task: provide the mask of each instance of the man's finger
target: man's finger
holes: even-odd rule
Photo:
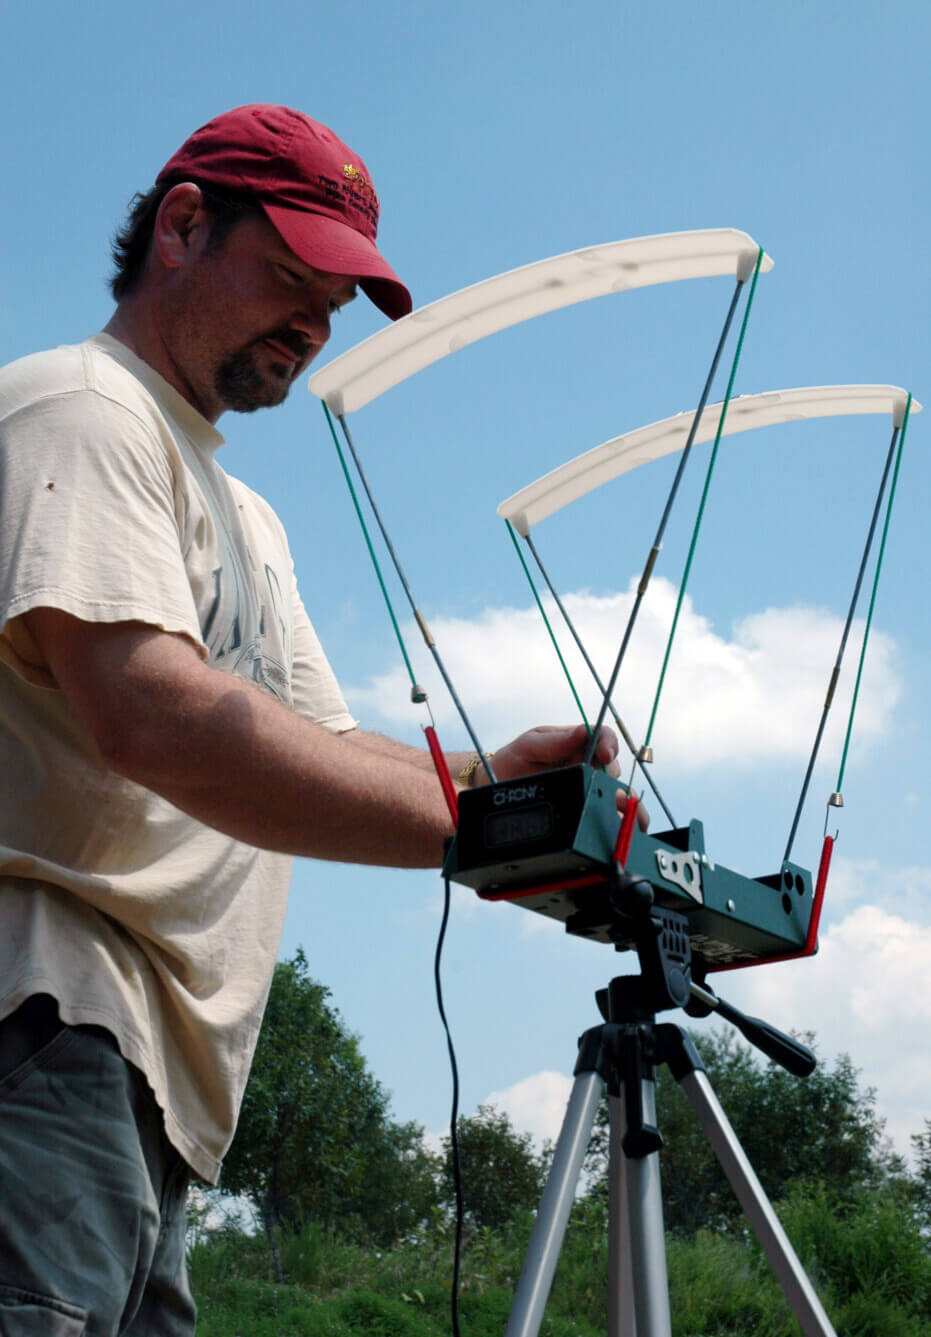
[[[638,801],[638,806],[636,815],[638,824],[641,830],[645,831],[649,828],[650,818],[649,812],[641,801]],[[624,812],[627,806],[628,796],[626,792],[622,790],[618,790],[617,799],[617,804],[619,812]]]

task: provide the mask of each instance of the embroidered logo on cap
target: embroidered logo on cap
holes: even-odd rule
[[[345,163],[342,168],[344,176],[354,190],[358,191],[375,211],[375,216],[377,220],[378,202],[374,188],[364,175],[352,163]]]

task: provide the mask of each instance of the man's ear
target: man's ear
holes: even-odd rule
[[[202,192],[199,186],[190,181],[173,186],[164,197],[157,213],[152,242],[152,257],[167,269],[179,269],[192,256],[192,244],[205,240],[209,231],[209,221],[204,205]]]

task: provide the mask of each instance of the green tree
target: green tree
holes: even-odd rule
[[[915,1152],[916,1164],[912,1182],[916,1212],[923,1228],[931,1234],[931,1119],[926,1119],[923,1133],[912,1135],[911,1140]]]
[[[542,1159],[534,1152],[530,1133],[517,1134],[506,1114],[489,1105],[480,1105],[475,1115],[458,1119],[456,1124],[465,1218],[478,1228],[500,1229],[512,1219],[519,1210],[536,1207],[543,1186],[544,1168]],[[447,1136],[443,1141],[445,1156],[443,1165],[441,1193],[450,1208],[455,1201],[451,1139]]]
[[[308,1220],[363,1238],[383,1241],[401,1236],[426,1215],[435,1199],[435,1161],[424,1148],[421,1131],[415,1124],[396,1125],[389,1119],[387,1094],[367,1068],[357,1041],[328,1002],[329,989],[310,978],[305,954],[299,949],[292,960],[277,964],[234,1140],[223,1165],[222,1190],[249,1198],[265,1227],[280,1278],[283,1274],[275,1237],[282,1227],[296,1228]]]
[[[829,1068],[821,1063],[806,1080],[793,1077],[778,1066],[761,1059],[729,1029],[692,1034],[712,1085],[769,1198],[779,1198],[791,1183],[808,1178],[819,1180],[833,1193],[842,1197],[901,1174],[903,1165],[891,1152],[883,1136],[883,1122],[875,1112],[875,1090],[860,1088],[856,1069],[844,1054]],[[694,1113],[667,1068],[657,1072],[657,1120],[665,1141],[661,1161],[666,1228],[683,1235],[705,1227],[720,1229],[742,1218],[740,1208]],[[604,1192],[607,1152],[607,1102],[598,1115],[598,1136],[593,1139],[587,1166],[599,1192]]]
[[[429,1151],[425,1143],[422,1126],[413,1122],[398,1124],[386,1119],[380,1127],[373,1128],[370,1143],[363,1151],[365,1173],[353,1196],[347,1199],[341,1230],[371,1244],[388,1245],[407,1237],[430,1217],[439,1204],[439,1179],[441,1159]]]

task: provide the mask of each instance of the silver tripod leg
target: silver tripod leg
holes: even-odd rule
[[[608,1337],[670,1337],[671,1327],[660,1177],[660,1159],[658,1151],[641,1158],[627,1158],[621,1145],[627,1128],[622,1087],[619,1097],[609,1100],[610,1126],[608,1274]],[[655,1125],[655,1085],[651,1079],[641,1082],[644,1121]]]
[[[506,1330],[506,1337],[537,1337],[556,1267],[569,1215],[575,1196],[596,1113],[604,1090],[604,1081],[596,1071],[581,1073],[575,1078],[569,1103],[555,1151],[552,1166],[542,1198]]]
[[[672,1337],[658,1152],[628,1157],[621,1146],[627,1131],[623,1081],[618,1097],[610,1099],[609,1246],[608,1337]],[[506,1330],[506,1337],[538,1337],[539,1331],[599,1103],[606,1084],[601,1073],[594,1066],[577,1073]],[[675,1064],[666,1056],[761,1245],[805,1337],[837,1337],[702,1068]],[[655,1085],[652,1077],[640,1080],[643,1126],[655,1126]],[[682,1056],[698,1066],[698,1058],[681,1028],[666,1026],[655,1030],[678,1035]],[[582,1040],[597,1039],[599,1032],[590,1031]],[[591,1063],[593,1052],[590,1046],[585,1060]]]
[[[754,1231],[790,1305],[801,1325],[805,1337],[836,1337],[834,1330],[781,1225],[704,1072],[692,1071],[681,1078],[680,1083]]]

